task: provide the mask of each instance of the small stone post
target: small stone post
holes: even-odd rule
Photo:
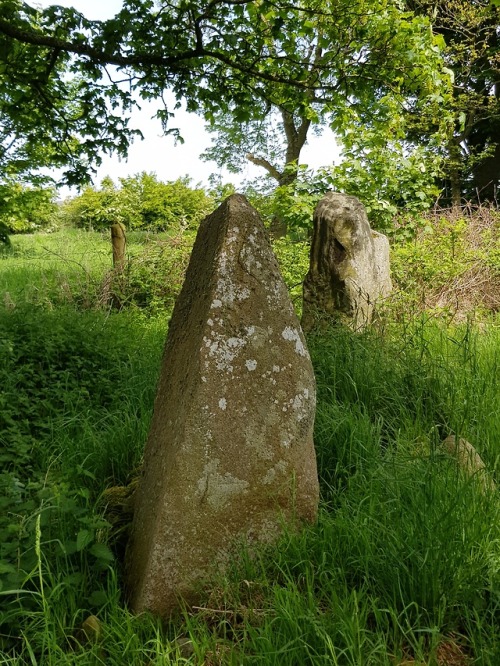
[[[125,265],[126,234],[126,227],[121,223],[116,223],[111,226],[111,234],[113,257],[113,267],[117,272],[121,272]]]

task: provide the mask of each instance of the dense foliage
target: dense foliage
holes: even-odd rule
[[[464,198],[477,204],[486,201],[498,203],[498,190],[500,182],[500,35],[498,27],[500,20],[500,3],[487,0],[406,0],[406,5],[419,15],[426,15],[431,19],[435,33],[441,35],[444,41],[443,54],[448,67],[453,71],[453,96],[447,100],[453,120],[438,149],[446,156],[443,168],[444,184],[443,201],[457,205]],[[435,117],[414,113],[413,139],[425,144],[436,127]]]
[[[271,2],[267,0],[159,2],[148,0],[125,0],[121,11],[109,21],[91,21],[72,8],[53,6],[40,11],[22,0],[6,0],[0,8],[0,64],[2,68],[0,114],[2,122],[0,173],[18,172],[33,173],[39,165],[67,165],[66,182],[81,182],[105,152],[125,155],[135,130],[128,128],[127,114],[135,95],[160,101],[158,114],[166,124],[173,110],[162,106],[164,90],[171,90],[179,102],[183,99],[189,111],[200,111],[209,119],[228,112],[238,123],[261,117],[271,105],[280,109],[285,125],[290,121],[290,136],[298,134],[295,121],[308,123],[322,115],[333,114],[335,127],[344,127],[351,111],[383,122],[387,110],[386,95],[400,101],[409,93],[424,103],[445,82],[438,50],[425,18],[414,18],[403,13],[397,0],[357,0],[353,2],[302,0]]]
[[[0,371],[2,390],[0,401],[0,507],[0,593],[3,597],[0,614],[0,655],[7,656],[12,643],[4,631],[22,632],[29,613],[37,612],[45,584],[51,597],[55,585],[64,596],[76,587],[84,586],[88,603],[102,603],[101,585],[109,576],[113,554],[102,537],[110,525],[93,509],[104,479],[124,477],[136,462],[144,433],[143,413],[148,414],[155,380],[156,362],[149,372],[147,364],[139,369],[134,363],[135,347],[142,334],[134,321],[122,319],[109,329],[103,317],[90,313],[77,315],[74,309],[45,312],[41,308],[20,308],[9,311],[2,310],[0,325]],[[55,579],[44,581],[39,573],[50,559]],[[140,345],[144,351],[150,347],[147,339]],[[156,337],[155,348],[160,348],[161,338]],[[107,443],[99,442],[107,431]],[[139,397],[149,393],[149,400]],[[134,440],[139,448],[130,447]]]
[[[323,189],[328,179],[330,188],[361,196],[373,213],[372,219],[380,226],[392,216],[399,205],[407,204],[418,211],[440,192],[435,184],[439,171],[440,153],[435,147],[446,135],[451,119],[448,115],[446,103],[450,95],[449,80],[450,70],[443,67],[439,50],[444,47],[443,37],[433,35],[429,19],[402,11],[399,2],[358,0],[337,2],[328,18],[320,12],[297,33],[297,49],[304,61],[304,79],[309,85],[309,100],[298,99],[285,92],[282,98],[261,84],[251,113],[245,115],[237,109],[210,109],[205,114],[213,136],[212,145],[203,156],[238,173],[247,160],[265,170],[268,180],[263,186],[262,179],[254,181],[253,188],[270,191],[281,188],[274,196],[273,232],[282,233],[289,229],[294,233],[297,226],[296,216],[285,208],[303,209],[304,185],[299,182],[304,175],[301,152],[311,132],[320,133],[327,124],[334,130],[342,151],[343,164],[332,171],[331,177],[325,172],[309,183],[310,194]],[[412,147],[407,140],[414,116],[419,114],[435,119],[429,129],[426,146]],[[328,54],[331,81],[337,84],[325,95],[316,77],[315,64]],[[282,36],[274,36],[278,43]]]
[[[54,189],[45,187],[32,187],[13,180],[0,182],[0,224],[6,233],[15,233],[30,232],[49,227],[55,223],[58,211]]]
[[[191,187],[189,177],[181,178],[176,181],[166,183],[159,181],[155,175],[144,172],[133,176],[119,179],[119,187],[108,177],[103,180],[99,189],[88,185],[79,196],[67,200],[63,205],[61,211],[61,221],[72,226],[89,230],[107,230],[113,223],[121,222],[130,230],[164,231],[168,229],[172,231],[196,226],[210,211],[213,205],[212,201],[202,188]]]
[[[401,218],[393,234],[399,241],[392,247],[391,264],[393,278],[397,283],[400,299],[406,310],[433,309],[444,317],[461,319],[467,315],[493,313],[500,311],[500,213],[488,207],[479,207],[463,213],[455,209],[430,212],[421,218],[418,226],[411,217]]]
[[[319,12],[308,20],[294,36],[296,49],[304,63],[303,79],[309,87],[309,99],[296,99],[287,92],[281,98],[264,85],[259,86],[253,108],[248,110],[234,108],[229,113],[224,109],[211,109],[205,114],[210,122],[209,128],[214,136],[212,145],[204,156],[237,172],[247,160],[264,168],[278,186],[289,184],[295,179],[300,162],[300,154],[310,130],[320,131],[321,125],[328,123],[341,135],[350,133],[354,125],[359,126],[369,123],[378,131],[358,138],[358,144],[378,146],[405,134],[402,117],[409,98],[416,99],[422,109],[431,107],[437,92],[446,96],[446,77],[440,66],[439,41],[433,37],[428,20],[402,11],[398,3],[385,0],[343,0],[332,6],[330,15]],[[325,96],[316,74],[317,64],[323,60],[328,60],[332,87]],[[283,36],[275,31],[273,48],[279,53]],[[394,117],[398,117],[398,128],[390,121]]]
[[[323,195],[330,191],[337,191],[358,197],[365,207],[371,227],[385,233],[403,235],[409,233],[411,225],[403,229],[395,226],[395,218],[400,211],[413,218],[416,226],[419,215],[426,211],[439,193],[435,179],[440,170],[437,162],[432,163],[425,151],[418,149],[406,154],[400,142],[370,147],[352,146],[345,154],[347,159],[337,166],[320,168],[316,171],[303,167],[298,169],[294,182],[277,188],[268,180],[255,180],[246,184],[245,194],[272,228],[272,219],[277,217],[283,221],[288,237],[295,240],[308,238],[312,230],[312,221],[315,207]]]
[[[342,164],[333,171],[332,184],[335,188],[361,197],[373,212],[372,218],[380,227],[380,218],[388,220],[397,208],[419,209],[440,196],[442,205],[459,205],[463,199],[498,204],[498,188],[500,184],[499,97],[500,46],[498,33],[499,13],[498,4],[485,0],[474,2],[467,0],[408,0],[404,5],[411,13],[403,13],[391,3],[372,5],[362,21],[351,21],[362,3],[338,4],[342,18],[335,24],[341,33],[336,38],[338,62],[334,57],[330,66],[337,68],[344,87],[337,94],[333,113],[330,105],[314,104],[312,113],[277,104],[270,109],[265,103],[257,118],[244,121],[221,111],[212,118],[213,145],[205,155],[234,170],[240,169],[245,158],[264,168],[277,185],[290,184],[300,173],[300,152],[311,128],[321,132],[321,123],[329,122],[335,130],[342,152]],[[392,84],[384,95],[381,76],[371,87],[375,98],[370,102],[364,87],[365,82],[356,62],[348,62],[358,29],[364,36],[363,66],[379,55],[378,47],[386,40],[384,56],[395,70],[383,73]],[[406,57],[425,69],[432,48],[442,53],[451,84],[449,88],[437,79],[426,90],[424,74],[417,92],[408,94],[408,69],[399,82],[397,68],[408,64]],[[433,34],[432,41],[420,22],[424,16],[429,20]],[[315,29],[321,34],[321,19],[319,15]],[[430,68],[426,71],[431,80],[436,71]],[[344,17],[351,29],[342,29]],[[313,61],[315,53],[311,50],[308,55]],[[289,190],[287,196],[289,200],[294,191]]]

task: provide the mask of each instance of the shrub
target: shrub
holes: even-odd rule
[[[3,222],[0,222],[0,249],[11,248],[11,243],[9,235],[10,231],[9,227]]]
[[[392,274],[405,308],[410,304],[421,309],[437,309],[462,316],[475,311],[494,312],[500,310],[500,254],[499,250],[500,226],[500,214],[489,208],[483,207],[476,209],[434,211],[423,217],[422,222],[413,239],[393,244],[391,258]],[[401,237],[400,229],[394,232]]]
[[[302,305],[302,287],[305,276],[309,268],[309,243],[305,241],[299,241],[293,242],[285,238],[273,240],[273,249],[280,266],[281,273],[289,291],[296,310],[300,316]]]
[[[212,200],[203,189],[190,187],[190,178],[180,178],[176,181],[164,183],[158,180],[155,174],[142,173],[122,179],[118,188],[108,176],[102,181],[101,188],[87,187],[81,195],[65,202],[62,208],[62,218],[65,223],[73,226],[96,231],[107,229],[114,223],[121,222],[130,230],[146,230],[158,232],[168,230],[177,230],[196,226],[212,207]]]
[[[38,187],[29,187],[19,183],[7,181],[0,184],[0,243],[5,242],[2,238],[7,233],[28,233],[55,225],[57,218],[58,209],[55,200],[55,189]]]
[[[105,276],[102,288],[102,302],[113,301],[122,308],[131,306],[139,308],[153,315],[172,310],[177,296],[181,290],[190,256],[191,249],[194,241],[194,234],[184,233],[166,239],[152,238],[145,244],[140,252],[131,256],[124,270],[119,272],[112,271]]]
[[[128,312],[117,315],[92,312],[78,313],[72,308],[60,308],[54,313],[41,308],[19,306],[12,310],[0,310],[0,542],[0,655],[22,652],[23,633],[28,623],[34,630],[33,648],[38,656],[38,663],[64,663],[47,652],[46,637],[53,627],[50,619],[68,611],[55,634],[67,650],[71,640],[69,625],[87,608],[94,612],[108,602],[107,583],[116,579],[112,568],[114,556],[107,542],[110,526],[97,506],[98,497],[107,484],[123,482],[139,460],[149,421],[154,395],[154,389],[165,329],[147,328]],[[13,658],[12,663],[24,663],[23,657]]]

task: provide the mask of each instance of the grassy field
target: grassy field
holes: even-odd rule
[[[308,340],[319,386],[315,433],[322,497],[318,523],[299,534],[285,534],[279,544],[251,558],[245,552],[224,578],[212,581],[201,609],[182,612],[166,628],[147,615],[136,617],[128,612],[122,596],[122,560],[130,518],[127,485],[137,473],[150,419],[169,310],[181,283],[190,238],[130,238],[131,263],[124,278],[112,274],[109,240],[96,234],[65,231],[57,234],[14,238],[12,252],[0,258],[0,515],[0,664],[81,665],[257,664],[283,666],[320,665],[455,666],[500,664],[500,505],[497,488],[485,487],[483,476],[466,474],[439,444],[452,432],[471,441],[485,462],[490,481],[500,482],[500,328],[494,315],[474,324],[470,318],[457,325],[426,313],[398,317],[360,335],[341,329]],[[280,255],[290,287],[300,281],[300,262],[289,248],[280,247]]]

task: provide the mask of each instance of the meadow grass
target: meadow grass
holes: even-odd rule
[[[47,308],[56,304],[78,300],[80,304],[96,289],[106,270],[111,270],[110,242],[100,234],[94,233],[85,234],[77,230],[65,230],[49,234],[20,235],[13,237],[11,250],[0,255],[0,291],[7,306],[21,303],[40,304]]]
[[[46,300],[18,301],[0,310],[0,612],[0,664],[208,664],[318,665],[479,664],[495,666],[500,662],[500,531],[498,491],[485,490],[476,477],[465,474],[439,444],[452,431],[473,443],[497,484],[500,477],[500,415],[498,390],[500,330],[495,324],[448,326],[426,315],[359,335],[340,328],[308,340],[319,386],[315,434],[322,499],[318,522],[299,533],[286,533],[277,545],[250,554],[244,550],[225,575],[210,582],[201,608],[181,611],[166,627],[147,615],[136,617],[127,611],[122,588],[122,563],[127,513],[111,503],[111,490],[123,488],[137,472],[150,419],[166,327],[166,316],[144,316],[140,309],[84,309],[76,302],[60,304],[49,289]],[[13,273],[6,269],[14,258],[0,260],[0,281],[12,286]],[[16,283],[25,287],[36,273],[23,274],[21,263]],[[85,620],[95,614],[97,630],[84,632]],[[26,254],[38,252],[24,239]],[[101,271],[103,267],[90,261],[89,270]]]
[[[128,232],[127,237],[125,271],[113,270],[110,234],[63,228],[56,232],[13,237],[12,246],[0,253],[0,292],[5,306],[9,309],[21,304],[39,305],[47,309],[69,304],[82,310],[136,307],[146,313],[165,317],[165,313],[170,312],[181,287],[191,248],[194,241],[194,232],[189,230],[177,234],[171,233],[152,234],[145,232]]]

